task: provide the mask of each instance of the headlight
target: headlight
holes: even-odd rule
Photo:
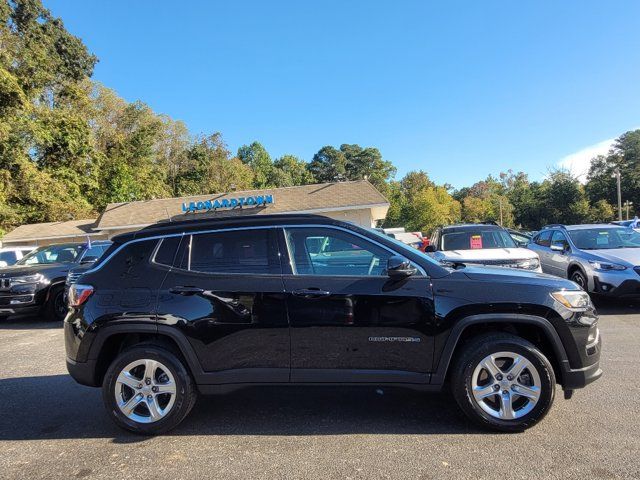
[[[515,266],[518,268],[524,269],[528,269],[532,270],[536,269],[540,266],[540,262],[538,258],[530,258],[532,259],[527,259],[519,261]]]
[[[44,283],[48,282],[43,275],[39,274],[30,275],[17,277],[13,277],[10,282],[13,284],[27,284]]]
[[[596,261],[589,261],[593,268],[597,270],[608,271],[620,271],[628,269],[626,266],[613,263],[604,262]]]
[[[587,292],[583,291],[560,291],[551,293],[551,296],[557,301],[567,308],[572,309],[585,309],[589,307],[591,303],[590,298]]]

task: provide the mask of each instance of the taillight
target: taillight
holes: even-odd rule
[[[68,298],[68,306],[73,307],[77,307],[82,305],[90,297],[94,290],[94,289],[91,285],[73,284],[69,287]]]

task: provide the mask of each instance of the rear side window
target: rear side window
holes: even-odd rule
[[[244,230],[231,231],[192,235],[190,245],[185,255],[187,259],[186,266],[182,258],[180,267],[199,272],[221,274],[229,273],[252,274],[280,274],[280,268],[279,259],[274,235],[269,229]]]
[[[536,244],[541,246],[548,247],[551,245],[551,236],[553,232],[551,230],[547,230],[542,232],[536,237],[535,242]]]
[[[154,258],[155,263],[162,265],[168,266],[172,266],[174,264],[174,260],[179,243],[180,243],[181,237],[177,236],[178,237],[168,237],[162,239],[159,247]]]

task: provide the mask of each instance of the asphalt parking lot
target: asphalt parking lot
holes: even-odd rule
[[[111,423],[103,408],[99,390],[77,385],[66,373],[61,326],[32,320],[0,324],[0,478],[121,478],[130,477],[186,479],[199,478],[458,478],[640,478],[640,383],[638,379],[640,332],[640,304],[622,303],[599,304],[604,345],[602,358],[603,378],[588,388],[577,392],[571,401],[563,401],[560,389],[553,410],[540,425],[522,434],[492,434],[476,429],[460,415],[449,395],[429,395],[406,390],[307,388],[254,388],[219,397],[201,398],[189,417],[176,430],[163,437],[147,438],[126,434]]]

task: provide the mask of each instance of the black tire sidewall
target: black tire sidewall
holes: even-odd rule
[[[453,392],[456,400],[466,415],[483,427],[510,432],[517,432],[522,431],[534,425],[544,417],[552,405],[555,395],[555,377],[552,366],[543,354],[529,342],[516,340],[499,340],[481,345],[464,355],[457,367],[453,388]],[[490,354],[503,351],[513,352],[526,357],[536,369],[541,381],[541,395],[536,405],[526,416],[513,420],[503,420],[493,417],[479,407],[473,395],[471,383],[473,373],[480,361]]]
[[[572,272],[570,280],[571,280],[578,284],[584,291],[588,291],[588,280],[585,275],[581,270],[578,269],[573,272]],[[581,277],[584,284],[583,286],[578,282],[577,282],[573,279],[577,276]]]
[[[63,321],[66,315],[59,316],[56,307],[56,302],[58,298],[62,297],[61,300],[64,300],[64,286],[57,285],[51,288],[48,297],[45,307],[44,317],[45,321]]]
[[[136,433],[146,435],[153,435],[163,433],[177,426],[190,411],[195,401],[196,391],[190,376],[182,362],[172,353],[161,348],[151,346],[147,347],[135,347],[122,353],[113,362],[104,377],[102,389],[103,400],[110,416],[118,425],[127,430]],[[124,415],[116,404],[115,395],[115,389],[117,376],[125,366],[134,361],[142,358],[156,360],[160,362],[169,369],[176,383],[176,397],[172,409],[167,416],[156,422],[147,424],[135,422]]]

